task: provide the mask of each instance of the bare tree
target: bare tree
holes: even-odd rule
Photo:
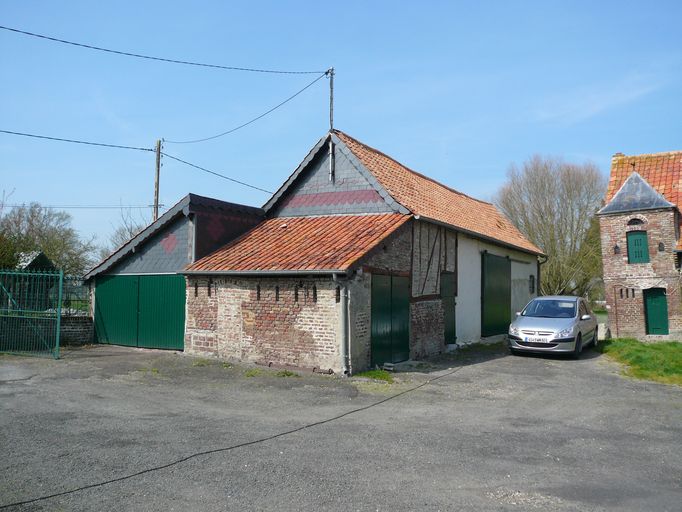
[[[148,225],[149,221],[141,214],[137,220],[130,209],[121,209],[119,225],[115,227],[114,231],[110,237],[109,243],[99,248],[99,256],[102,260],[107,257],[135,236]]]
[[[518,167],[514,164],[509,168],[506,182],[495,196],[495,204],[530,240],[543,250],[548,257],[548,261],[542,266],[541,294],[586,294],[596,279],[601,276],[601,260],[598,223],[593,215],[600,206],[606,189],[606,178],[593,163],[571,164],[557,158],[535,155]]]
[[[68,275],[81,275],[92,263],[92,254],[95,249],[94,239],[82,240],[75,229],[71,225],[71,217],[67,212],[46,208],[37,203],[33,203],[9,209],[5,208],[3,200],[3,206],[0,210],[0,233],[15,256],[17,252],[41,251]]]

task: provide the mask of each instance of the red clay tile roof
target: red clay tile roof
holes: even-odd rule
[[[399,214],[384,214],[380,215],[348,215],[305,217],[281,217],[268,219],[229,244],[187,267],[186,271],[307,271],[346,270],[375,246],[409,220],[412,216]]]
[[[480,235],[533,253],[542,254],[541,250],[527,239],[495,206],[490,203],[478,200],[459,192],[408,168],[383,153],[360,142],[341,131],[333,131],[376,178],[395,200],[417,215],[432,219],[472,233]]]
[[[639,173],[646,181],[669,201],[682,208],[680,201],[682,197],[682,151],[660,153],[629,156],[617,154],[612,157],[610,178],[606,198],[607,204],[634,170]]]

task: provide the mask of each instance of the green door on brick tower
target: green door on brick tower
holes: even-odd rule
[[[409,277],[372,274],[371,294],[371,366],[404,361],[409,358],[409,323],[410,317],[409,298]]]
[[[646,334],[657,335],[665,335],[669,334],[668,321],[668,312],[667,299],[665,289],[661,288],[651,288],[643,291],[646,328]]]

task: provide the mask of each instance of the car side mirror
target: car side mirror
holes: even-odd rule
[[[516,312],[515,314],[517,317],[521,315],[521,312]]]
[[[592,317],[588,314],[586,314],[581,316],[581,320],[590,320]]]

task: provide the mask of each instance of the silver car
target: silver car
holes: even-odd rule
[[[508,335],[508,346],[513,355],[520,352],[534,352],[538,353],[547,352],[572,354],[576,358],[580,356],[583,348],[590,344],[597,345],[597,322],[585,299],[573,296],[543,296],[531,300],[510,325]]]

